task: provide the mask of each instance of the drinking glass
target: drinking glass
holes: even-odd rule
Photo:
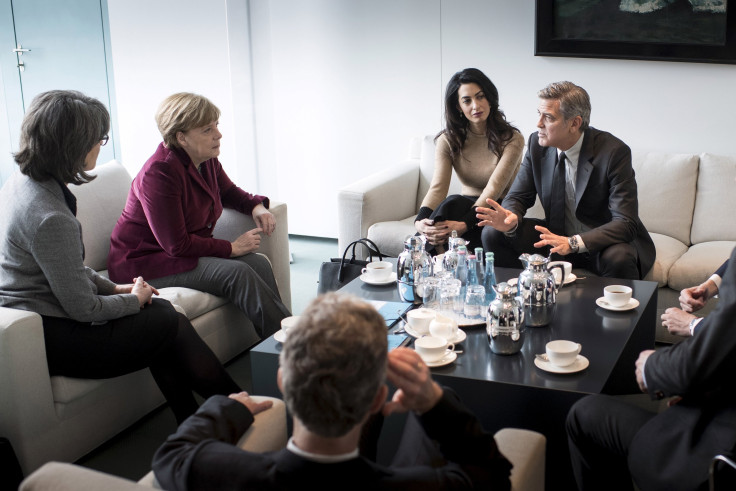
[[[468,285],[466,289],[466,295],[464,309],[464,315],[469,318],[474,319],[480,319],[484,315],[485,297],[485,288],[481,285]]]
[[[461,316],[463,312],[464,299],[461,294],[461,281],[454,278],[446,278],[442,284],[442,295],[441,300],[442,304],[440,310],[448,313],[452,312]]]
[[[434,277],[428,277],[423,279],[423,301],[424,307],[439,311],[441,306],[441,282],[440,278]]]

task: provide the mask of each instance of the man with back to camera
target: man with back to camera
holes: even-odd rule
[[[719,292],[720,299],[717,306],[699,325],[695,335],[668,347],[642,351],[636,362],[635,375],[641,389],[655,399],[671,398],[666,409],[657,414],[613,396],[593,395],[579,400],[570,410],[566,423],[574,474],[580,489],[611,490],[621,491],[633,489],[632,480],[640,490],[686,491],[708,489],[709,464],[716,455],[733,451],[736,447],[736,338],[732,335],[736,315],[736,268],[725,268]],[[736,484],[732,480],[720,489],[736,489]],[[735,261],[736,249],[732,252],[729,262]]]
[[[482,429],[479,422],[452,391],[434,382],[426,365],[414,350],[399,347],[388,352],[385,320],[371,305],[351,296],[332,292],[315,299],[290,330],[281,352],[277,381],[293,421],[293,434],[284,450],[261,454],[245,452],[234,445],[252,423],[254,414],[267,409],[251,400],[246,393],[211,398],[166,441],[154,456],[153,467],[156,477],[164,489],[303,489],[311,484],[323,489],[422,489],[510,489],[510,464],[497,449],[493,436]],[[441,461],[431,465],[381,466],[358,453],[361,437],[366,422],[374,417],[410,411],[400,448],[402,455],[422,456],[429,438],[438,442]],[[398,389],[387,403],[386,377]]]
[[[522,252],[532,253],[537,248],[548,247],[550,252],[562,256],[577,268],[585,268],[600,276],[633,279],[642,279],[654,264],[655,247],[638,214],[637,188],[629,147],[612,134],[589,127],[591,106],[589,96],[583,88],[567,81],[550,84],[539,92],[537,132],[529,137],[526,153],[520,169],[502,205],[488,199],[489,208],[477,207],[477,215],[483,228],[482,239],[484,249],[494,252],[496,266],[520,267],[519,257]],[[525,212],[534,205],[537,195],[544,209],[546,219],[524,218]]]

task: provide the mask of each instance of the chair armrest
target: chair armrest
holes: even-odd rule
[[[54,400],[46,357],[42,318],[35,312],[0,307],[0,395],[0,434],[11,440],[22,466],[26,459],[24,442],[43,434],[56,424],[58,419],[54,407]]]
[[[369,227],[377,222],[401,220],[417,213],[416,205],[419,183],[420,169],[418,161],[410,160],[376,173],[340,189],[338,193],[338,251],[340,255],[349,243],[360,238],[366,237]]]
[[[108,474],[73,464],[56,462],[50,462],[45,464],[30,475],[22,482],[19,491],[67,491],[90,490],[121,491],[139,491],[151,488],[132,481]]]
[[[286,407],[283,401],[277,398],[265,396],[250,396],[257,402],[268,400],[274,401],[272,408],[255,415],[253,425],[243,434],[237,445],[244,450],[251,452],[260,453],[280,450],[286,446],[288,437],[287,432]],[[138,482],[140,484],[155,488],[160,488],[152,470]]]
[[[538,432],[523,429],[511,428],[505,428],[500,430],[494,435],[498,448],[513,466],[511,476],[512,491],[543,491],[545,482],[545,465],[546,437]]]
[[[266,255],[271,262],[275,278],[278,285],[282,301],[287,308],[291,309],[290,260],[288,226],[287,205],[281,202],[271,201],[269,211],[274,215],[276,222],[276,229],[270,237],[264,234],[258,251]],[[232,242],[243,233],[256,227],[252,216],[242,214],[234,210],[226,208],[217,223],[213,233],[214,237]]]

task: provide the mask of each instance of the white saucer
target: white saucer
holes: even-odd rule
[[[564,285],[567,285],[573,282],[577,279],[577,277],[574,273],[570,273],[570,275],[569,275],[565,278]]]
[[[462,329],[458,329],[456,336],[452,339],[447,341],[450,343],[457,344],[462,342],[466,339],[467,335]],[[429,333],[425,334],[420,334],[415,331],[407,322],[404,326],[406,333],[415,338],[421,337],[425,335],[429,335]]]
[[[442,358],[436,361],[430,362],[425,361],[425,364],[429,367],[439,367],[447,365],[453,362],[457,359],[457,354],[453,351],[448,351]]]
[[[280,343],[284,343],[284,342],[286,338],[286,332],[282,330],[280,330],[273,334],[275,340]]]
[[[589,366],[589,360],[585,357],[581,355],[578,355],[575,361],[570,365],[562,367],[556,366],[549,362],[535,357],[534,362],[537,367],[545,371],[555,373],[574,373],[583,370]]]
[[[360,279],[364,282],[373,285],[385,285],[393,283],[397,281],[397,276],[396,272],[392,272],[388,279],[382,280],[375,280],[369,279],[367,274],[365,273],[360,276]]]
[[[618,307],[610,305],[605,299],[604,297],[600,297],[596,299],[596,304],[600,307],[608,310],[615,311],[627,311],[635,308],[639,306],[639,301],[634,298],[631,298],[628,304]]]

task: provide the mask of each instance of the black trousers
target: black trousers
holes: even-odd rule
[[[176,311],[169,302],[161,299],[154,299],[152,304],[145,306],[139,313],[98,324],[76,321],[71,319],[43,316],[43,323],[47,358],[50,375],[95,379],[110,378],[140,370],[148,367],[179,423],[195,412],[198,407],[193,391],[205,398],[218,394],[227,395],[241,390],[224,368],[216,356],[196,332],[187,318]]]
[[[592,395],[579,400],[569,411],[566,423],[573,472],[580,490],[620,491],[633,490],[632,477],[629,471],[627,460],[631,443],[639,429],[657,413],[629,404],[612,396]]]
[[[546,221],[541,219],[525,218],[521,222],[514,235],[510,237],[489,226],[483,227],[481,237],[484,250],[494,252],[494,264],[501,267],[518,268],[524,267],[518,259],[522,253],[536,253],[548,256],[550,247],[537,248],[533,244],[540,240],[540,233],[534,227],[538,225],[547,227]],[[642,278],[639,266],[639,259],[637,250],[633,245],[626,243],[617,243],[598,251],[586,253],[571,254],[564,256],[553,254],[553,259],[571,262],[574,268],[584,268],[599,276],[638,280]]]
[[[438,223],[446,220],[459,221],[463,221],[464,217],[471,209],[474,205],[478,197],[459,195],[450,195],[438,205],[428,218]],[[481,247],[481,228],[476,225],[470,228],[461,237],[469,243],[466,246],[470,254],[477,247]],[[428,253],[435,255],[433,246],[428,245]]]

